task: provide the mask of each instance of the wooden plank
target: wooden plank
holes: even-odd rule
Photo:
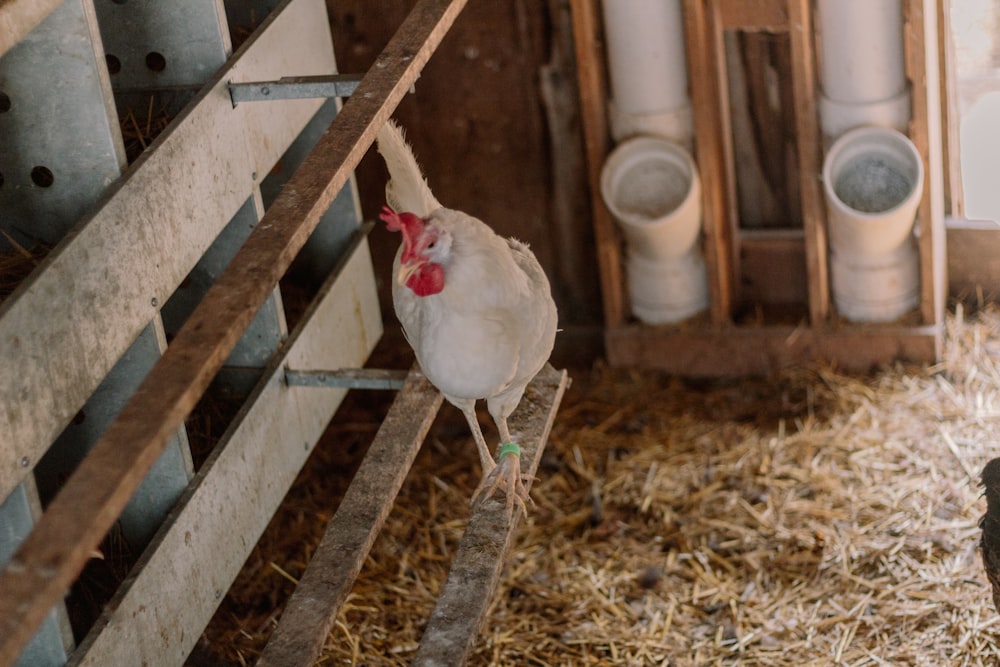
[[[361,568],[392,507],[399,490],[444,398],[422,375],[411,374],[398,394],[340,504],[268,643],[257,666],[287,667],[313,664],[319,656],[323,645],[333,626],[340,608],[346,599]]]
[[[816,83],[816,64],[813,39],[814,35],[810,0],[786,0],[791,24],[790,43],[794,101],[796,109],[796,138],[800,177],[800,187],[808,285],[808,300],[811,323],[820,327],[830,315],[830,294],[828,264],[828,246],[825,219],[826,206],[821,183],[822,162],[821,139],[817,108],[818,87]]]
[[[517,511],[509,517],[502,496],[481,499],[475,507],[452,563],[448,578],[437,601],[412,664],[416,667],[436,667],[444,665],[462,665],[473,647],[500,579],[506,557],[521,516]],[[522,471],[526,478],[525,484],[528,489],[535,474],[557,410],[568,383],[566,371],[557,371],[548,364],[532,382],[510,421],[512,436],[522,447]]]
[[[161,451],[169,435],[183,422],[342,186],[373,141],[377,131],[409,89],[463,6],[466,0],[420,0],[307,159],[296,172],[234,259],[208,293],[129,403],[74,474],[0,576],[0,664],[11,663],[53,604],[60,599]]]
[[[921,292],[920,311],[925,323],[938,324],[943,322],[946,291],[946,254],[944,232],[944,193],[940,88],[940,76],[938,58],[938,30],[936,0],[905,0],[904,5],[904,46],[907,76],[911,83],[912,109],[909,136],[923,159],[925,174],[924,188],[917,215]]]
[[[790,20],[788,4],[787,0],[717,0],[719,4],[720,25],[722,29],[775,32],[784,32],[788,30]]]
[[[657,368],[681,375],[713,377],[769,374],[786,367],[826,360],[847,372],[861,372],[902,359],[920,362],[935,362],[942,340],[941,326],[848,326],[826,329],[803,325],[798,327],[748,326],[707,329],[668,329],[661,327],[628,326],[608,331],[608,358],[611,365]]]
[[[600,193],[600,176],[604,161],[611,148],[606,106],[609,96],[606,74],[604,41],[598,0],[571,0],[571,5],[582,125],[598,265],[606,326],[618,326],[626,320],[626,302],[622,255],[622,243],[617,227]]]
[[[947,261],[949,288],[949,295],[977,305],[987,301],[997,302],[1000,298],[1000,223],[993,221],[980,221],[949,218],[947,222]]]
[[[744,230],[740,236],[741,303],[783,304],[808,303],[808,284],[803,233],[799,230],[748,231]]]
[[[289,387],[284,381],[285,367],[361,366],[380,337],[382,326],[369,249],[361,234],[357,234],[354,244],[326,282],[234,422],[201,469],[168,525],[160,533],[71,659],[70,666],[102,667],[108,665],[182,665],[232,582],[346,393],[344,389]]]
[[[960,118],[958,102],[958,76],[956,68],[955,46],[951,23],[951,0],[940,0],[936,5],[939,36],[937,41],[938,60],[940,67],[941,124],[943,129],[943,149],[945,213],[949,216],[958,217],[964,216],[964,194],[961,170],[960,147]]]
[[[275,13],[187,109],[111,191],[103,204],[48,256],[27,281],[0,306],[0,434],[0,498],[22,480],[192,268],[251,193],[258,175],[266,174],[319,106],[317,99],[231,106],[226,81],[279,75],[292,65],[312,74],[334,67],[324,0],[295,0],[279,13]]]
[[[728,99],[724,84],[726,80],[724,47],[718,13],[718,1],[685,0],[684,7],[686,43],[694,122],[697,163],[702,184],[704,243],[708,277],[711,319],[717,324],[724,324],[730,320],[734,296],[736,271],[732,245],[735,220],[733,154]]]
[[[44,20],[48,15],[62,4],[64,0],[0,0],[0,58]]]

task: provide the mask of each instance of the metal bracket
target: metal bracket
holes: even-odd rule
[[[237,83],[229,83],[229,88],[234,108],[240,102],[274,100],[339,97],[348,97],[355,91],[363,75],[351,74],[335,74],[328,75],[283,77],[276,81]]]
[[[349,368],[333,370],[309,370],[305,371],[286,369],[285,374],[285,381],[288,386],[379,390],[400,390],[407,378],[416,371],[396,370],[364,369]]]

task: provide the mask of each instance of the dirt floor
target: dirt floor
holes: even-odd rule
[[[532,492],[536,504],[518,538],[486,627],[471,661],[472,665],[995,665],[1000,658],[998,618],[978,553],[978,520],[985,508],[978,477],[984,464],[1000,450],[1000,313],[992,311],[967,322],[961,313],[949,319],[946,359],[933,368],[899,365],[865,377],[846,376],[829,367],[800,368],[766,380],[688,381],[653,372],[612,370],[601,364],[575,372]],[[412,656],[468,517],[468,499],[480,476],[476,454],[458,411],[446,407],[420,455],[323,652],[323,665],[406,665]],[[251,665],[265,643],[365,445],[370,441],[392,396],[370,394],[349,399],[210,625],[194,659]]]

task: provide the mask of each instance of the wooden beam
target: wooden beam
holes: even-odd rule
[[[740,236],[740,283],[741,287],[740,300],[742,304],[806,304],[808,300],[807,266],[802,231],[794,229],[784,230],[763,230],[755,231],[743,230]]]
[[[185,419],[339,191],[373,141],[376,133],[409,89],[463,7],[466,0],[421,0],[413,9],[347,103],[255,229],[116,420],[71,477],[0,576],[0,665],[13,663],[42,620],[71,584],[162,450],[168,438]]]
[[[403,482],[443,400],[442,395],[421,375],[411,374],[398,394],[378,431],[308,566],[257,663],[258,667],[289,667],[313,664],[319,656],[323,645],[335,622],[337,615],[390,511]]]
[[[416,654],[411,664],[415,667],[433,667],[443,665],[463,665],[477,638],[498,585],[508,551],[521,516],[516,510],[512,517],[506,513],[504,497],[482,498],[477,504],[461,540],[443,589],[438,598]],[[548,364],[534,379],[510,421],[512,437],[522,446],[522,471],[528,490],[536,473],[557,410],[568,383],[566,371],[557,371]]]
[[[608,358],[611,365],[657,368],[681,375],[714,377],[769,374],[790,366],[826,361],[847,372],[864,372],[900,359],[931,362],[937,360],[943,329],[938,326],[863,325],[834,328],[816,328],[804,323],[800,326],[752,326],[674,329],[633,325],[608,331]]]
[[[605,322],[609,326],[618,326],[626,320],[626,304],[622,258],[622,243],[617,227],[600,193],[600,176],[604,161],[611,149],[606,106],[609,96],[606,74],[603,29],[597,0],[571,0],[574,39],[576,51],[576,64],[580,97],[582,127],[592,212]]]
[[[735,258],[732,247],[735,221],[735,182],[732,161],[732,139],[726,83],[724,44],[720,24],[718,1],[685,0],[684,7],[686,45],[694,122],[697,164],[702,184],[704,246],[708,277],[711,319],[715,324],[725,324],[730,320],[735,290]]]
[[[946,257],[944,222],[944,169],[942,149],[943,144],[938,53],[938,32],[936,0],[904,0],[904,45],[906,68],[912,99],[912,114],[909,129],[909,137],[922,157],[925,176],[923,192],[918,209],[917,218],[921,289],[920,310],[926,324],[939,324],[943,322],[946,292]]]
[[[958,79],[954,40],[951,23],[951,0],[941,0],[936,3],[939,36],[938,41],[938,56],[940,76],[940,89],[941,123],[943,130],[943,148],[945,215],[955,217],[964,217],[964,192],[962,178],[960,151],[960,117],[958,103]]]
[[[993,221],[980,221],[949,218],[947,222],[947,245],[949,292],[950,296],[978,306],[987,301],[1000,302],[1000,223]]]
[[[775,32],[784,32],[788,30],[790,22],[788,0],[718,0],[720,21],[721,28],[750,31]]]
[[[810,0],[786,0],[791,25],[790,36],[793,93],[796,110],[796,139],[807,273],[808,300],[811,323],[821,327],[829,316],[830,306],[830,293],[828,267],[828,246],[825,219],[826,206],[821,184],[822,159],[820,130],[817,106],[818,88],[816,84],[816,68]]]

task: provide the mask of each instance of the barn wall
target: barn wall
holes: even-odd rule
[[[517,236],[531,245],[551,279],[564,326],[594,326],[601,322],[601,306],[582,154],[568,2],[528,0],[473,1],[468,4],[417,83],[415,91],[402,102],[396,115],[406,130],[436,196],[446,205],[478,216],[503,235]],[[344,72],[362,72],[370,66],[414,2],[393,0],[327,0],[339,69]],[[356,171],[364,214],[371,219],[384,202],[385,168],[373,149]],[[387,276],[399,238],[379,228],[371,237],[377,276]],[[383,278],[379,289],[384,308],[392,309],[387,283]]]

